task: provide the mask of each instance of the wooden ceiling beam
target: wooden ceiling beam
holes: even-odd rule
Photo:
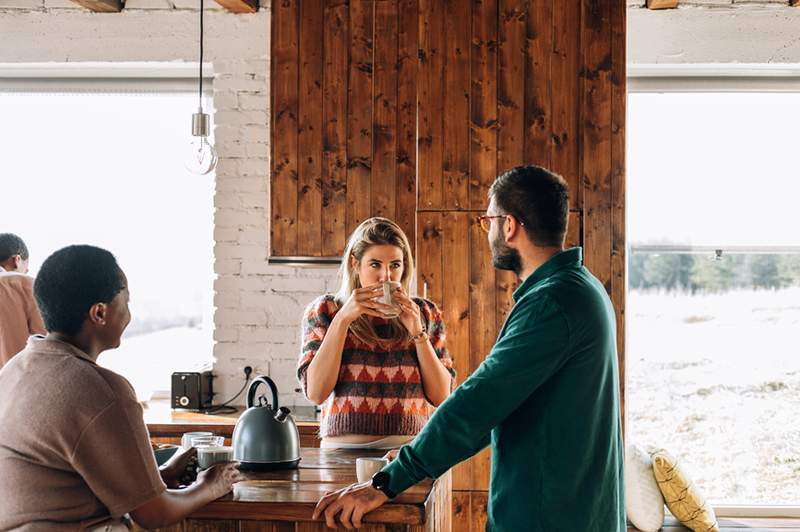
[[[227,10],[234,13],[256,13],[259,8],[259,0],[215,0],[218,4]]]
[[[123,4],[122,0],[71,0],[75,3],[93,12],[106,13],[111,13],[122,12]]]
[[[678,7],[679,0],[647,0],[646,3],[647,8],[655,10],[660,9],[670,9]]]

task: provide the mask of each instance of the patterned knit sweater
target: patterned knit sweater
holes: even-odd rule
[[[328,437],[350,434],[388,435],[415,435],[422,429],[429,416],[428,401],[424,394],[415,345],[409,341],[384,340],[375,345],[366,344],[349,330],[344,344],[338,380],[332,394],[323,405],[320,436]],[[312,302],[306,310],[302,326],[302,347],[297,374],[304,391],[307,395],[307,368],[319,348],[338,307],[332,295],[324,295]],[[432,302],[419,298],[413,298],[421,310],[421,317],[430,337],[431,343],[441,362],[454,378],[453,363],[445,347],[445,330],[440,311]],[[378,334],[382,335],[388,322],[379,319],[374,322]]]

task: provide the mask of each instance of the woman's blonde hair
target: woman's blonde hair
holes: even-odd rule
[[[373,217],[364,221],[354,230],[349,239],[342,259],[340,273],[342,281],[341,286],[335,297],[336,303],[341,306],[350,296],[352,291],[362,287],[357,270],[354,266],[351,257],[360,264],[364,255],[369,248],[376,245],[392,245],[401,249],[403,257],[403,270],[400,281],[401,285],[406,292],[410,294],[409,288],[414,274],[414,264],[410,245],[407,237],[401,228],[393,221],[383,217]],[[400,340],[408,337],[408,332],[397,318],[389,320],[389,338],[383,338],[378,335],[368,316],[362,315],[350,324],[350,330],[362,341],[373,344],[381,340]]]

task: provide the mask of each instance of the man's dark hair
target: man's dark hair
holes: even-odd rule
[[[489,190],[489,197],[493,198],[499,210],[498,214],[511,214],[522,224],[527,234],[534,244],[541,247],[562,247],[566,231],[569,205],[567,183],[562,177],[542,167],[531,165],[512,168],[496,178]]]
[[[20,255],[22,260],[28,260],[29,256],[29,251],[23,240],[17,235],[10,233],[0,233],[0,262],[4,262],[15,255]]]
[[[114,256],[104,249],[86,245],[75,245],[58,250],[45,260],[38,273],[34,285],[34,295],[42,315],[47,331],[73,335],[79,332],[88,314],[89,309],[96,303],[110,303],[124,287],[122,273]]]

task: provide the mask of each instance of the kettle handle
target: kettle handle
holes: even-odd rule
[[[269,376],[260,375],[255,377],[249,388],[246,403],[247,408],[250,408],[254,406],[255,395],[259,384],[266,384],[271,390],[273,399],[272,408],[277,411],[279,407],[278,402],[278,392],[275,384]]]

